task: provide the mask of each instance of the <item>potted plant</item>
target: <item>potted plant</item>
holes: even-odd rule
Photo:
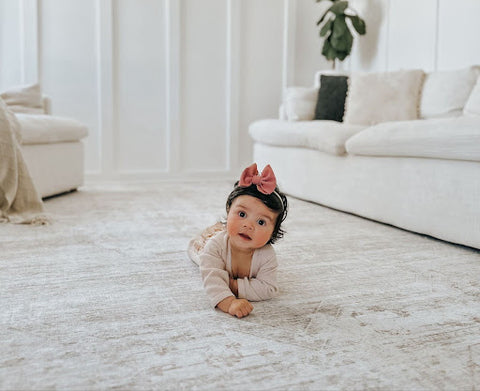
[[[343,61],[351,52],[354,37],[352,28],[360,35],[366,34],[366,25],[364,20],[353,9],[349,7],[349,1],[341,0],[316,0],[317,3],[323,1],[330,1],[332,4],[325,12],[318,21],[316,25],[320,27],[319,36],[325,37],[322,50],[322,54],[327,60],[331,60],[335,65],[335,60]]]

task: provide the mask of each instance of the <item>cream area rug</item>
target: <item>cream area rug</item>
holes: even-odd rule
[[[6,390],[189,389],[204,390],[282,390],[359,389],[404,390],[409,389],[469,390],[480,389],[480,251],[426,237],[292,198],[286,225],[287,235],[275,245],[279,260],[280,297],[256,304],[252,315],[240,320],[210,308],[202,287],[198,268],[186,256],[187,243],[194,234],[224,215],[224,203],[233,183],[219,182],[204,184],[180,182],[138,185],[92,186],[44,202],[54,222],[48,226],[0,225],[0,390]]]

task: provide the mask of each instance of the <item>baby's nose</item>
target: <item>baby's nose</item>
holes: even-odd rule
[[[245,227],[250,230],[253,229],[253,223],[247,220],[245,221],[244,222],[244,227]]]

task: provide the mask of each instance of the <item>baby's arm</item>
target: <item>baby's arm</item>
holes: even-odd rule
[[[235,296],[236,297],[238,297],[238,286],[237,279],[230,277],[229,282],[229,286],[232,292]]]
[[[230,285],[229,287],[230,278],[223,260],[222,246],[215,242],[215,238],[208,242],[203,252],[200,256],[200,269],[206,292],[210,299],[212,305],[227,313],[240,318],[247,315],[253,310],[253,306],[245,299],[237,299],[232,292]]]
[[[217,306],[217,304],[228,297],[235,298],[229,287],[229,276],[225,268],[223,261],[214,254],[205,251],[200,257],[200,270],[203,281],[204,288],[210,300],[213,307]]]
[[[274,297],[278,294],[278,287],[276,274],[277,272],[278,265],[275,253],[272,248],[272,251],[267,258],[265,258],[256,275],[254,278],[250,278],[237,279],[236,282],[238,292],[236,296],[239,298],[244,298],[253,301],[261,301],[270,299]]]

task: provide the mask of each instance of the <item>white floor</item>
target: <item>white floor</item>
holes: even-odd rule
[[[211,184],[167,183],[142,185],[92,186],[45,202],[54,224],[38,227],[0,224],[0,389],[240,389],[479,389],[480,381],[480,251],[456,246],[292,198],[286,225],[287,235],[276,246],[280,263],[279,278],[282,294],[274,300],[258,303],[250,317],[239,320],[209,308],[196,266],[188,260],[185,250],[190,236],[224,215],[224,204],[232,183],[221,182]]]

